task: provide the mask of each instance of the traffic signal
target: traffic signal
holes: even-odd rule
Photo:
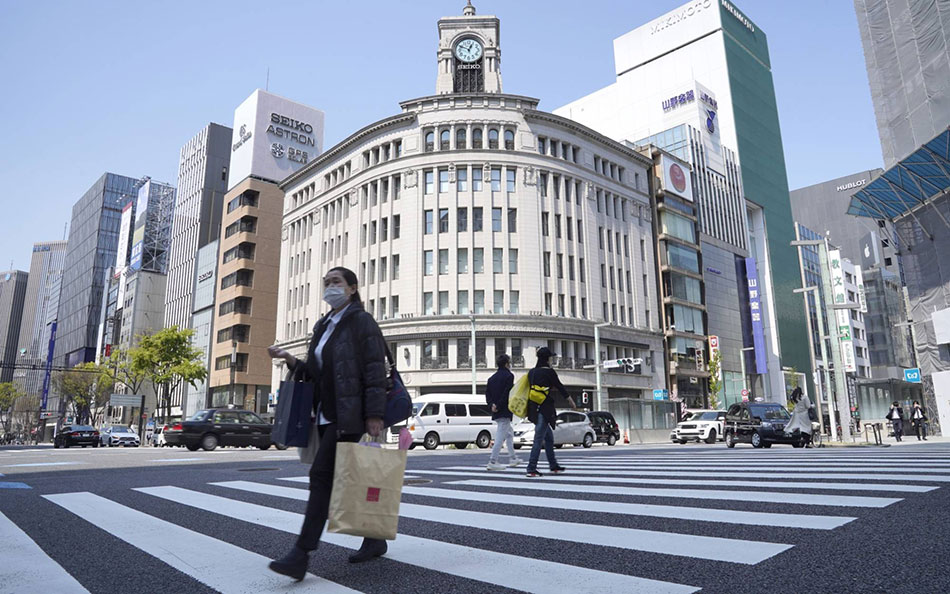
[[[623,358],[617,360],[617,364],[619,367],[623,367],[625,371],[631,373],[640,374],[641,372],[642,358]]]

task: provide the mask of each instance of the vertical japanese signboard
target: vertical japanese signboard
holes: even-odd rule
[[[855,266],[855,279],[859,304],[859,311],[862,313],[868,313],[867,304],[867,299],[863,279],[862,266]]]
[[[755,360],[756,374],[767,374],[767,366],[761,304],[762,300],[762,287],[759,282],[755,260],[752,256],[745,258],[746,275],[748,287],[748,293]]]
[[[849,309],[835,309],[834,313],[838,331],[838,337],[844,370],[848,372],[856,372],[855,354],[852,337],[852,330]],[[840,250],[829,250],[829,263],[833,301],[835,305],[842,305],[847,303],[847,293],[844,282],[844,273]]]

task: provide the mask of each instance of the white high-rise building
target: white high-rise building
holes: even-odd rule
[[[48,356],[51,327],[46,322],[49,308],[54,312],[58,306],[58,290],[53,291],[62,277],[67,241],[62,241],[34,243],[20,330],[17,357],[17,365],[32,365],[37,369],[25,369],[19,368],[14,371],[14,380],[19,387],[30,394],[40,394],[42,389],[46,363]]]
[[[210,122],[181,148],[179,161],[177,190],[168,260],[168,272],[164,308],[164,327],[192,328],[192,317],[194,308],[195,268],[198,251],[219,238],[223,200],[227,189],[231,150],[232,128]],[[180,414],[186,389],[182,385],[172,395],[173,414]]]

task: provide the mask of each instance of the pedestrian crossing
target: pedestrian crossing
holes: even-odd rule
[[[568,473],[528,479],[523,468],[486,472],[486,455],[412,456],[406,474],[432,482],[404,486],[399,535],[383,560],[363,567],[322,561],[359,547],[361,538],[325,533],[306,580],[297,586],[266,568],[268,560],[286,551],[299,531],[308,490],[304,467],[287,463],[286,471],[248,480],[214,480],[213,476],[186,484],[152,484],[99,492],[42,492],[38,516],[50,516],[80,542],[98,542],[111,551],[97,561],[103,565],[81,572],[38,520],[0,502],[0,591],[108,592],[114,590],[102,576],[118,558],[145,556],[154,567],[167,567],[163,591],[280,592],[287,590],[327,593],[410,591],[416,592],[489,591],[498,588],[529,592],[669,592],[726,591],[730,572],[774,571],[792,551],[873,529],[885,514],[919,505],[920,499],[940,495],[950,477],[950,446],[932,446],[912,454],[871,449],[770,451],[697,449],[663,453],[631,450],[563,451],[557,457]]]

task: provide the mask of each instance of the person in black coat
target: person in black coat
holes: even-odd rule
[[[887,418],[892,424],[893,431],[896,441],[901,442],[903,433],[903,412],[897,401],[894,401],[887,415]]]
[[[358,291],[357,276],[347,268],[335,267],[324,275],[324,300],[332,309],[316,323],[305,360],[298,359],[285,350],[275,346],[267,348],[271,357],[284,359],[296,380],[315,384],[314,396],[315,430],[319,431],[320,445],[310,471],[310,495],[301,532],[292,550],[282,558],[272,561],[269,567],[274,571],[301,580],[306,574],[310,551],[316,549],[327,519],[333,482],[336,447],[338,442],[357,442],[365,432],[376,438],[382,433],[386,403],[387,375],[385,360],[386,347],[381,331],[372,316],[364,310]],[[351,564],[366,561],[385,554],[387,547],[385,540],[365,539],[360,550],[348,558]]]
[[[918,440],[927,440],[926,435],[926,425],[927,417],[924,410],[920,405],[919,401],[914,401],[910,416],[910,419],[915,431]]]
[[[556,356],[548,347],[541,347],[537,352],[537,365],[529,371],[529,384],[548,389],[548,397],[539,405],[529,399],[528,408],[528,418],[535,426],[534,439],[526,473],[527,477],[541,477],[542,475],[537,469],[537,465],[540,455],[540,451],[543,444],[551,473],[556,474],[563,473],[566,469],[557,463],[554,452],[553,431],[556,425],[556,411],[554,403],[554,395],[550,391],[556,388],[568,401],[571,408],[576,407],[574,402],[559,379],[557,374],[550,366],[550,358]]]
[[[513,433],[511,425],[513,415],[509,409],[508,404],[509,393],[513,385],[514,377],[510,369],[510,357],[506,354],[499,354],[496,358],[498,370],[489,378],[486,389],[486,403],[491,406],[492,418],[496,423],[494,442],[487,468],[489,470],[503,470],[507,467],[498,462],[500,450],[503,442],[507,445],[509,460],[508,468],[516,466],[521,462],[514,453]]]

